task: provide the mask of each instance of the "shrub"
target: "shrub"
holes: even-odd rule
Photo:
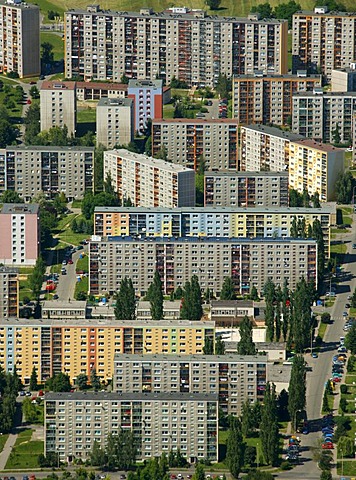
[[[348,389],[346,384],[342,384],[340,388],[341,393],[343,394],[347,394]]]

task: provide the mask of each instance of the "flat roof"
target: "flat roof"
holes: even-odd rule
[[[320,92],[306,91],[304,92],[297,92],[293,94],[293,97],[321,97],[325,98],[332,97],[348,97],[352,98],[356,97],[356,92],[330,92],[332,91],[324,92]]]
[[[309,139],[305,138],[305,139],[293,142],[293,143],[297,144],[311,148],[322,151],[329,152],[339,152],[344,153],[344,149],[338,148],[328,144],[318,142],[311,139]]]
[[[288,171],[275,172],[269,171],[255,171],[257,172],[249,171],[239,171],[223,170],[221,171],[205,171],[204,174],[205,177],[239,177],[243,178],[246,177],[250,178],[259,177],[283,177],[288,178],[289,174]]]
[[[2,205],[1,213],[4,214],[38,214],[39,210],[39,204],[33,203],[35,204],[29,203],[6,203]]]
[[[165,362],[169,363],[174,362],[186,362],[209,363],[216,363],[220,362],[233,363],[248,363],[253,362],[260,363],[267,362],[267,355],[241,355],[228,353],[230,354],[218,355],[199,355],[169,354],[148,354],[144,355],[138,354],[114,354],[114,362],[122,361],[123,362]]]
[[[303,135],[292,133],[294,132],[288,132],[275,127],[272,127],[260,124],[253,124],[249,125],[241,126],[241,129],[252,130],[256,132],[261,133],[291,141],[295,141],[304,139]]]
[[[56,300],[52,301],[44,301],[42,304],[42,308],[45,309],[59,310],[62,309],[86,309],[87,302],[85,301],[78,301],[74,300],[69,302],[67,301]]]
[[[194,170],[186,167],[179,164],[175,164],[170,162],[159,159],[156,159],[143,154],[135,153],[125,149],[115,149],[113,150],[109,150],[104,152],[104,158],[106,154],[107,155],[113,155],[124,158],[130,161],[137,162],[147,166],[154,167],[173,173],[194,172]]]
[[[94,82],[89,82],[79,81],[81,82],[76,82],[76,88],[79,89],[91,89],[112,90],[121,90],[126,92],[128,87],[128,85],[126,84],[120,83],[116,83]]]
[[[218,118],[214,119],[206,118],[201,119],[197,118],[192,119],[184,118],[177,118],[167,119],[164,118],[160,119],[152,119],[152,125],[159,124],[192,124],[196,125],[213,124],[225,124],[234,125],[238,126],[238,119]]]
[[[296,11],[294,15],[318,16],[322,16],[341,17],[339,16],[346,17],[356,17],[356,13],[354,12],[344,12],[332,11],[324,13],[316,13],[315,11],[305,10]]]
[[[159,327],[176,328],[192,328],[196,329],[203,328],[215,328],[215,322],[211,321],[168,320],[163,319],[159,321],[149,320],[117,320],[110,318],[76,319],[77,318],[53,319],[36,319],[14,318],[2,318],[0,325],[0,329],[4,327],[56,327],[58,328],[63,327],[67,328],[74,327],[86,327],[99,328],[103,327],[122,328],[155,328]],[[103,306],[103,317],[105,314],[105,310]]]
[[[234,75],[232,80],[255,80],[257,81],[262,79],[267,80],[265,79],[278,80],[278,79],[285,80],[296,81],[301,80],[299,81],[312,80],[317,80],[321,81],[321,75],[315,74],[282,74],[256,73],[254,74],[242,74]]]
[[[173,301],[169,300],[163,300],[163,309],[164,311],[171,310],[180,310],[181,306],[181,300],[177,300]],[[139,300],[137,304],[137,310],[144,310],[148,309],[148,311],[151,307],[151,302],[149,301],[143,300]]]
[[[135,393],[96,392],[50,392],[45,394],[45,401],[52,401],[56,400],[67,401],[93,400],[100,401],[173,401],[218,401],[218,394],[194,393],[169,392],[167,393],[163,392]]]
[[[132,105],[133,103],[133,99],[127,98],[112,98],[102,97],[99,101],[97,105],[97,107],[117,107],[121,106],[128,107]]]
[[[253,308],[255,303],[251,300],[212,300],[211,303],[211,308],[227,308],[234,307],[232,308],[244,307]],[[259,304],[258,307],[259,309]]]
[[[130,79],[128,85],[128,89],[133,88],[162,88],[163,90],[163,81],[162,79],[150,80]]]
[[[76,82],[72,81],[62,81],[58,80],[56,81],[43,81],[42,85],[41,86],[41,90],[59,90],[57,91],[66,90],[75,90],[76,86]]]
[[[95,207],[94,213],[125,213],[129,215],[134,214],[169,214],[173,215],[196,214],[214,214],[218,215],[229,214],[244,214],[242,213],[257,214],[265,213],[268,214],[312,214],[316,215],[321,214],[330,214],[335,212],[335,205],[323,205],[319,208],[293,207],[264,207],[260,206],[252,207],[215,207],[211,206],[199,207],[179,207],[175,208],[159,207],[114,207],[110,206],[100,207],[102,206]]]
[[[0,150],[0,151],[12,152],[10,151],[24,152],[28,151],[30,152],[34,151],[47,152],[78,152],[94,152],[95,147],[79,146],[39,146],[31,145],[27,146],[23,145],[18,145],[12,146],[10,145]]]
[[[0,267],[0,274],[17,274],[19,273],[19,269],[14,267],[10,267],[2,265]]]
[[[38,5],[36,5],[29,3],[24,2],[15,0],[16,1],[0,0],[0,5],[6,6],[7,7],[25,9],[35,9],[39,10],[39,9]]]

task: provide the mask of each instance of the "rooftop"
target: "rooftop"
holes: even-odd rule
[[[29,3],[23,2],[20,0],[0,0],[0,5],[2,5],[8,7],[24,9],[37,9],[39,12],[39,7],[36,5]]]
[[[192,119],[184,118],[178,118],[166,119],[152,119],[152,125],[159,124],[192,124],[196,125],[215,124],[229,124],[233,125],[238,126],[238,119],[221,118],[211,119],[206,118],[202,119],[196,118]]]
[[[1,213],[4,214],[38,214],[39,210],[39,204],[23,203],[6,203],[2,205]]]
[[[318,91],[313,91],[297,92],[293,94],[293,98],[296,97],[320,97],[329,98],[336,97],[355,98],[356,96],[356,92],[330,92],[332,91],[325,92],[321,92],[317,90]]]
[[[95,148],[94,147],[82,146],[37,146],[32,145],[28,146],[22,145],[10,145],[2,149],[8,152],[16,151],[14,152],[31,152],[35,151],[44,152],[87,152],[94,152]]]
[[[222,170],[220,171],[208,171],[204,172],[204,177],[229,177],[233,178],[235,177],[239,178],[239,177],[243,178],[247,177],[251,178],[258,177],[284,177],[288,178],[289,174],[288,171],[277,172],[267,171],[255,171],[257,172],[249,171],[250,172],[244,171],[234,171],[228,170],[224,171]]]
[[[168,393],[161,392],[157,393],[149,392],[151,393],[124,393],[102,392],[75,392],[71,393],[61,392],[48,392],[45,397],[45,401],[56,400],[68,401],[83,400],[112,401],[191,401],[218,401],[218,394],[190,393],[182,393],[178,392]]]
[[[117,107],[121,106],[125,107],[129,107],[133,104],[133,100],[129,98],[112,98],[102,97],[99,101],[97,105],[97,107]]]
[[[230,307],[237,308],[246,307],[250,308],[254,307],[254,302],[251,300],[212,300],[211,303],[211,309],[216,308],[232,308]]]
[[[43,81],[42,85],[41,86],[41,90],[59,90],[57,91],[66,90],[75,90],[76,86],[76,82],[72,81],[62,81],[56,80],[58,81]]]
[[[273,136],[287,140],[291,141],[295,141],[305,139],[303,138],[306,138],[301,135],[290,132],[284,131],[280,129],[275,127],[271,127],[260,124],[253,124],[251,125],[241,126],[242,129],[255,131],[260,133],[264,133],[268,135]]]
[[[86,309],[86,306],[87,302],[85,301],[78,301],[74,300],[69,302],[65,301],[58,300],[56,301],[44,301],[42,304],[42,309],[63,310],[68,309]]]
[[[296,11],[295,15],[317,16],[340,17],[356,17],[356,13],[354,12],[340,12],[336,11],[324,12],[318,12],[307,10]]]
[[[128,87],[128,84],[116,83],[94,82],[86,82],[82,81],[80,82],[76,82],[76,88],[79,89],[91,89],[112,90],[121,90],[126,92]]]
[[[263,363],[267,361],[267,355],[241,355],[235,354],[213,355],[200,355],[168,354],[148,354],[144,355],[136,354],[114,354],[114,362],[154,362],[152,361],[172,363],[173,362],[187,362],[210,363],[216,363],[220,362],[229,363],[249,363],[254,362],[259,363]]]
[[[159,79],[155,80],[146,80],[130,79],[128,85],[128,90],[131,88],[146,88],[163,89],[163,80]]]
[[[134,153],[129,151],[125,149],[115,149],[104,152],[104,159],[106,155],[115,155],[117,156],[133,162],[137,162],[147,166],[153,167],[154,166],[163,170],[173,173],[190,172],[194,172],[194,170],[183,166],[178,164],[174,164],[170,162],[159,159],[156,159],[143,154]]]
[[[335,147],[329,144],[328,144],[317,142],[311,139],[302,139],[304,140],[295,141],[294,143],[318,150],[326,152],[337,152],[344,153],[344,150],[340,148]]]
[[[265,80],[271,79],[272,80],[285,80],[296,81],[301,80],[299,81],[312,80],[317,80],[321,82],[321,75],[315,74],[305,74],[303,70],[298,73],[294,74],[277,74],[261,73],[257,72],[253,74],[234,75],[233,80],[239,80],[237,81],[246,80],[251,80],[258,81],[262,79]]]
[[[19,273],[19,269],[18,268],[10,267],[5,266],[0,263],[0,275],[3,274],[17,274]]]

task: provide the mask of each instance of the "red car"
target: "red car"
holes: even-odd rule
[[[68,259],[68,264],[73,264],[73,260],[72,259]]]
[[[27,104],[31,104],[32,102],[29,98],[27,101]]]
[[[339,377],[335,377],[331,380],[334,380],[332,381],[338,383],[342,381],[341,380]]]
[[[322,445],[322,449],[333,449],[334,447],[332,443],[323,443]]]

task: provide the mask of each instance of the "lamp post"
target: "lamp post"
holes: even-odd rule
[[[352,203],[354,209],[355,201],[355,192],[356,186],[353,187],[352,202]]]

